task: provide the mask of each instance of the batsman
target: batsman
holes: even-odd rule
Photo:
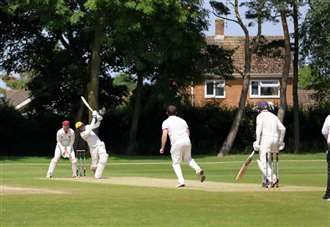
[[[79,131],[81,136],[88,144],[92,161],[91,164],[91,169],[93,172],[96,179],[100,179],[101,178],[108,159],[108,154],[107,154],[104,142],[102,142],[93,130],[99,127],[101,122],[103,118],[97,111],[93,111],[92,114],[92,120],[90,124],[88,125],[83,124],[85,123],[80,122],[76,122],[75,126]]]
[[[257,162],[260,169],[263,175],[263,181],[262,185],[265,187],[273,187],[278,184],[279,180],[277,174],[279,174],[274,171],[274,167],[270,159],[274,155],[278,155],[279,151],[284,149],[285,145],[283,141],[284,139],[286,129],[277,116],[269,111],[270,105],[266,102],[260,102],[257,106],[259,113],[256,120],[256,140],[253,144],[254,150],[259,152],[260,158]],[[277,165],[276,168],[277,171]]]

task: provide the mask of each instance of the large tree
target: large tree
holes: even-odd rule
[[[312,80],[309,84],[309,88],[316,90],[317,92],[316,98],[322,103],[329,103],[330,101],[330,55],[330,37],[329,33],[330,29],[330,1],[314,0],[309,0],[310,7],[306,15],[306,17],[302,27],[303,41],[302,49],[307,63],[309,64],[312,71]]]
[[[135,153],[137,148],[137,142],[136,138],[140,114],[142,110],[142,92],[144,85],[144,81],[159,85],[160,90],[157,92],[161,95],[170,93],[174,94],[176,90],[186,86],[196,80],[202,74],[202,70],[206,68],[204,59],[211,49],[206,46],[203,32],[206,28],[207,23],[206,18],[207,13],[202,7],[202,2],[198,0],[189,0],[185,1],[149,1],[148,10],[139,3],[130,5],[126,10],[125,15],[129,15],[130,21],[121,21],[122,29],[116,34],[114,43],[116,47],[115,55],[120,56],[120,60],[116,62],[116,66],[123,65],[126,72],[134,76],[136,83],[132,108],[132,121],[129,136],[127,154]],[[219,57],[224,57],[224,64],[216,66],[222,69],[227,67],[230,72],[230,63],[226,65],[228,59],[223,51]],[[168,86],[174,82],[176,86]]]

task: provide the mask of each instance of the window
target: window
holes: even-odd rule
[[[250,86],[250,97],[257,98],[279,98],[280,96],[280,85],[279,80],[252,80]]]
[[[208,98],[225,98],[225,81],[223,80],[207,80],[205,84],[205,97]]]

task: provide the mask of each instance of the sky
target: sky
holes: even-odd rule
[[[280,23],[276,24],[271,23],[269,22],[267,22],[262,25],[263,35],[283,35],[282,27]],[[240,36],[244,35],[243,31],[241,30],[240,26],[233,22],[225,22],[225,27],[224,29],[225,35],[232,36]],[[207,36],[212,35],[214,35],[215,25],[214,26],[215,16],[210,12],[209,15],[209,30],[204,32]],[[251,36],[252,35],[256,35],[257,34],[257,30],[256,26],[248,28]],[[204,7],[210,11],[211,9],[209,2],[209,0],[204,0]],[[303,18],[306,13],[307,9],[307,6],[300,8]],[[292,20],[288,20],[288,23],[290,32],[293,31],[293,25]],[[228,4],[234,0],[222,0],[223,3],[227,3]],[[242,18],[244,18],[244,8],[240,12]],[[245,24],[248,24],[248,20],[244,19]],[[233,15],[230,15],[229,18],[233,18]],[[239,2],[241,1],[243,0],[239,0]],[[221,2],[220,0],[217,1]],[[230,7],[229,4],[228,7]]]

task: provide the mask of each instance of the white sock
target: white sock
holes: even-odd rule
[[[54,174],[55,168],[57,163],[53,161],[51,161],[49,167],[47,174],[47,177],[53,176]]]
[[[75,177],[77,176],[77,163],[72,163],[72,176]]]
[[[172,164],[174,171],[177,176],[179,184],[184,184],[184,180],[180,164]]]
[[[200,172],[201,170],[201,169],[198,165],[194,160],[195,159],[191,159],[188,163],[190,167],[196,171],[196,174]]]

